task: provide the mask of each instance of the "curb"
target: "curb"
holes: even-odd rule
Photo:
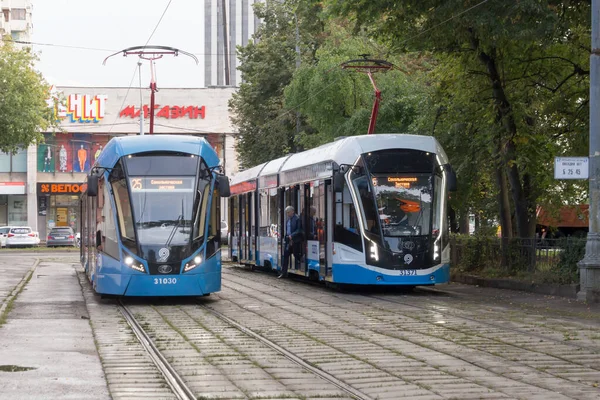
[[[470,275],[456,275],[451,278],[451,281],[471,285],[476,285],[484,287],[513,290],[539,294],[556,296],[577,299],[577,293],[581,285],[577,284],[558,285],[560,284],[546,284],[530,283],[522,281],[518,281],[509,279],[500,279],[486,278]]]

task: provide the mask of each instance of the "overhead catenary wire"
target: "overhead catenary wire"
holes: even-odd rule
[[[156,31],[160,25],[162,21],[172,2],[172,0],[169,0],[161,16],[158,21],[149,37],[144,46],[145,47],[147,46],[154,35]]]
[[[133,84],[136,75],[138,71],[138,65],[136,64],[133,75],[132,76],[126,92],[125,96],[121,105],[118,110],[114,120],[113,124],[110,125],[110,128],[108,132],[110,134],[117,121],[119,117],[119,110],[123,109],[124,106],[128,96],[130,90]]]

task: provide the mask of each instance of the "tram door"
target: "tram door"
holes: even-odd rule
[[[244,195],[240,195],[240,202],[239,206],[240,210],[240,231],[239,250],[240,254],[239,257],[240,263],[245,263],[247,251],[247,224],[246,220],[247,214],[247,197],[244,193]]]
[[[255,256],[255,245],[256,239],[255,226],[256,224],[254,215],[255,213],[255,193],[251,192],[247,194],[248,199],[247,204],[247,230],[248,242],[247,246],[248,250],[247,259],[250,264],[254,264]]]
[[[324,267],[322,266],[321,276],[328,278],[332,278],[333,254],[332,255],[333,247],[334,215],[333,209],[334,199],[332,181],[328,179],[325,183],[325,218],[324,231],[322,236],[325,242],[324,247],[324,252],[323,254],[325,263]]]
[[[287,214],[285,213],[285,209],[288,205],[294,207],[295,212],[301,219],[299,204],[300,190],[298,185],[285,188],[283,199],[282,216],[282,226],[282,261],[283,259],[283,254],[285,251],[286,240],[285,238],[287,235],[286,229],[287,225]],[[290,257],[289,266],[289,270],[300,270],[300,259],[299,254],[292,254]]]

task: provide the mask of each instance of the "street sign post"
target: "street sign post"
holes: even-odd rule
[[[589,157],[555,157],[554,176],[555,179],[589,179]]]

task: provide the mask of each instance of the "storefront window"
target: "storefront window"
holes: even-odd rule
[[[25,149],[21,149],[16,152],[12,154],[12,172],[27,172],[27,150]]]
[[[27,196],[15,195],[8,197],[8,225],[27,225]]]

